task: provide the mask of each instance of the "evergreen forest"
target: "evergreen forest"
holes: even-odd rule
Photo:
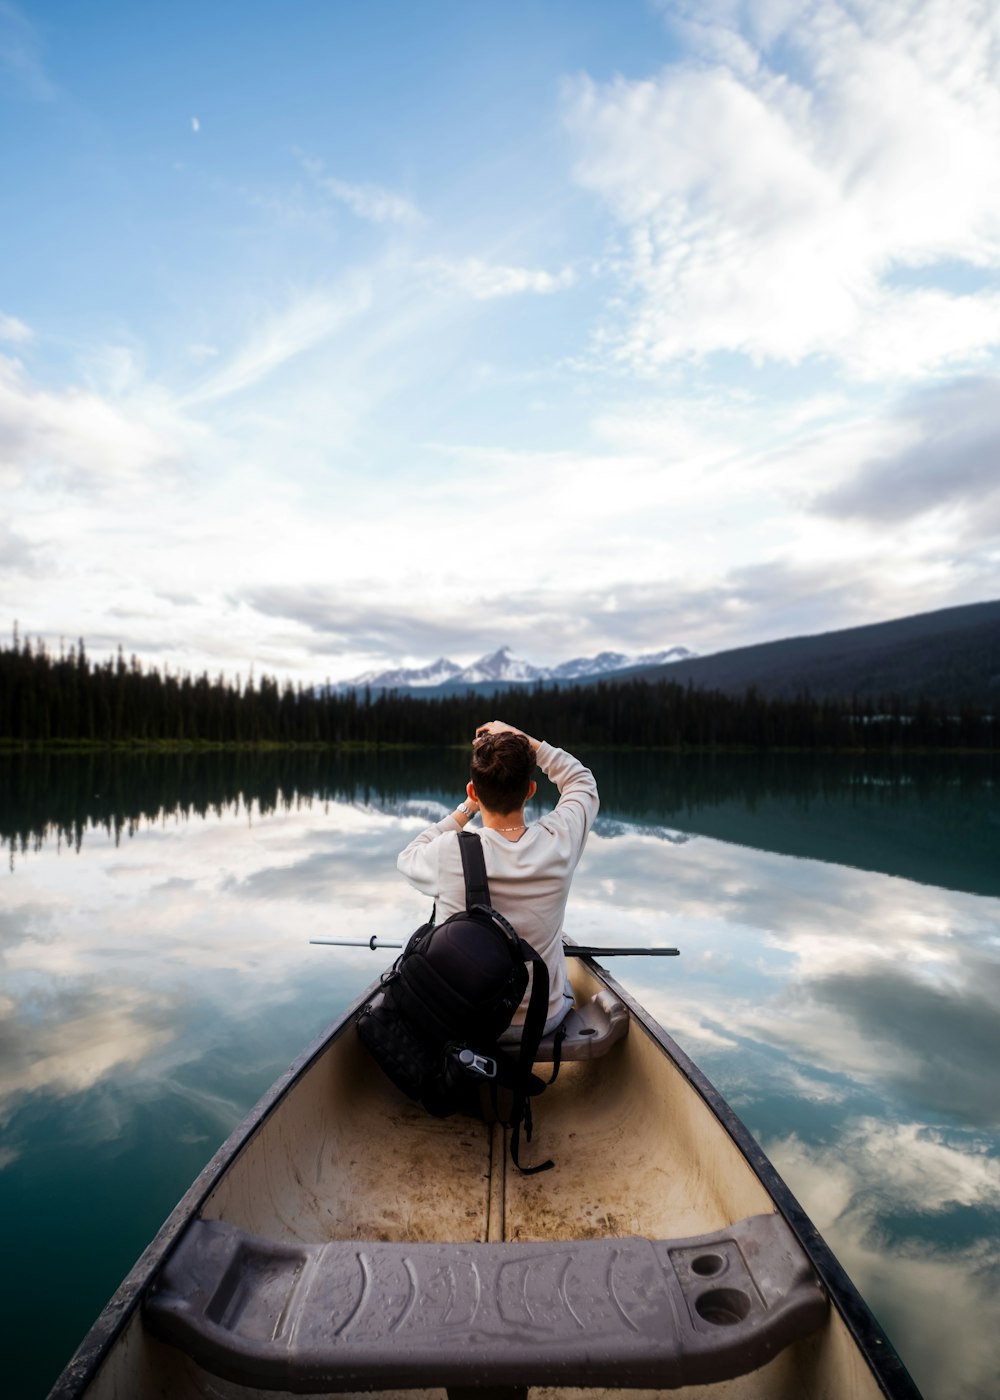
[[[135,657],[92,662],[82,641],[55,657],[41,644],[14,635],[12,644],[0,648],[0,743],[10,746],[322,746],[465,745],[481,721],[496,714],[531,733],[556,736],[560,746],[579,747],[818,749],[874,752],[923,749],[992,751],[996,746],[996,729],[990,709],[970,703],[957,706],[927,699],[905,700],[897,695],[830,699],[803,693],[791,699],[763,696],[753,685],[736,696],[667,679],[605,680],[591,685],[515,687],[489,698],[472,692],[429,697],[403,691],[371,692],[285,684],[266,676],[244,682],[143,667]]]

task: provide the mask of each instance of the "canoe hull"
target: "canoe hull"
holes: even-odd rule
[[[593,961],[575,960],[573,974],[578,1002],[607,987],[628,1006],[630,1033],[602,1059],[568,1064],[537,1104],[535,1142],[522,1149],[522,1162],[553,1157],[556,1169],[527,1177],[510,1168],[501,1127],[468,1119],[434,1120],[398,1093],[366,1055],[354,1030],[354,1016],[374,987],[298,1060],[241,1124],[190,1189],[106,1309],[53,1391],[50,1400],[208,1396],[237,1398],[259,1393],[202,1371],[188,1356],[148,1334],[139,1304],[192,1219],[216,1222],[280,1244],[318,1246],[339,1240],[415,1245],[547,1244],[555,1241],[674,1240],[723,1230],[748,1217],[778,1213],[789,1226],[821,1280],[832,1303],[826,1323],[753,1373],[712,1385],[632,1389],[622,1395],[665,1394],[709,1400],[894,1397],[917,1396],[912,1382],[843,1270],[760,1148],[713,1086],[657,1023]],[[571,1393],[541,1385],[531,1395],[556,1397]],[[604,1382],[595,1393],[615,1394]]]

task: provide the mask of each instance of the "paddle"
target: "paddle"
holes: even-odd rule
[[[679,956],[679,949],[666,947],[605,947],[565,944],[564,949],[565,956],[582,957],[635,956]],[[403,949],[405,943],[380,941],[375,934],[368,940],[352,940],[312,938],[308,941],[312,944],[332,946],[363,947],[374,951],[381,949]]]

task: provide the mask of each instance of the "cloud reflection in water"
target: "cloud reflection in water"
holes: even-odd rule
[[[1000,1061],[997,937],[1000,902],[854,869],[760,852],[699,837],[682,848],[659,846],[639,830],[611,842],[593,841],[576,893],[574,932],[607,936],[601,888],[614,871],[616,898],[614,934],[681,946],[678,963],[630,964],[623,980],[693,1054],[756,1135],[897,1341],[927,1396],[981,1398],[993,1394],[1000,1329],[1000,1171],[996,1131],[1000,1110],[994,1069]]]
[[[993,1069],[1000,1059],[998,901],[608,817],[591,840],[574,888],[566,931],[579,940],[677,944],[683,957],[660,963],[623,960],[613,970],[699,1061],[761,1141],[894,1336],[929,1397],[984,1395],[1000,1327],[996,1282],[1000,1173]],[[80,855],[43,846],[21,862],[5,886],[0,938],[4,983],[0,1063],[1,1181],[26,1158],[61,1144],[108,1155],[155,1128],[201,1161],[303,1044],[377,975],[382,963],[366,950],[310,948],[310,936],[402,937],[426,917],[428,905],[395,874],[395,854],[442,806],[430,798],[376,804],[340,801],[294,806],[251,821],[239,811],[152,826],[120,844],[91,832]],[[182,1152],[183,1180],[164,1186],[163,1214],[193,1174]]]

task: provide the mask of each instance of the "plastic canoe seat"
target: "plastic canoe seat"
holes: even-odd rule
[[[562,1023],[566,1030],[561,1049],[561,1058],[565,1060],[581,1060],[599,1058],[628,1033],[629,1013],[624,1003],[607,988],[602,988],[580,1007],[573,1008]],[[540,1062],[552,1062],[554,1054],[554,1032],[540,1041],[536,1060]]]
[[[145,1304],[145,1327],[160,1339],[179,1347],[210,1373],[250,1387],[299,1393],[446,1386],[456,1395],[471,1387],[545,1385],[671,1388],[720,1381],[755,1370],[791,1342],[821,1326],[828,1302],[805,1254],[781,1216],[760,1214],[712,1234],[672,1241],[633,1238],[513,1244],[390,1243],[347,1241],[296,1245],[255,1238],[224,1222],[193,1221],[162,1270]]]

